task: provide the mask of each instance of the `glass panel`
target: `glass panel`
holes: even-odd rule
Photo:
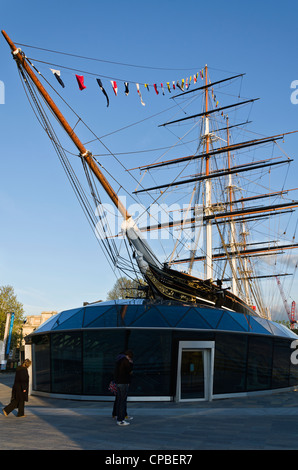
[[[246,389],[246,373],[247,351],[247,335],[232,334],[224,333],[216,333],[215,342],[214,376],[213,393],[218,394],[244,392]]]
[[[59,314],[56,314],[51,317],[43,323],[42,324],[41,326],[37,328],[36,332],[49,331],[51,330],[53,326],[56,323],[58,316],[59,318]]]
[[[160,312],[164,315],[170,325],[173,327],[177,326],[177,325],[182,318],[186,315],[189,310],[189,306],[173,305],[159,305],[158,308]]]
[[[251,315],[250,320],[251,329],[250,331],[254,333],[267,334],[271,334],[271,331],[269,326],[267,320],[261,318],[253,317]]]
[[[289,385],[290,362],[290,358],[292,350],[290,349],[290,345],[288,342],[275,340],[274,343],[273,363],[272,380],[272,388],[277,388],[288,387]]]
[[[84,307],[81,309],[71,310],[72,314],[67,318],[64,316],[58,320],[57,324],[54,329],[55,330],[64,329],[62,330],[73,329],[78,329],[82,327],[84,311]]]
[[[56,322],[52,329],[54,330],[58,327],[59,328],[63,322],[64,322],[70,318],[78,312],[79,312],[83,309],[81,308],[76,308],[78,309],[73,309],[61,312],[57,317]]]
[[[240,313],[232,312],[228,312],[229,316],[233,318],[235,321],[241,325],[241,329],[242,329],[247,332],[250,331],[250,317],[251,316]]]
[[[157,331],[155,330],[131,330],[127,339],[127,349],[131,349],[134,353],[134,363],[132,379],[129,391],[129,396],[170,396],[171,386],[171,332],[166,330]]]
[[[236,321],[234,319],[230,313],[231,312],[224,312],[220,321],[218,325],[217,324],[217,329],[220,330],[240,331],[243,331],[243,329],[241,325]]]
[[[211,327],[210,326],[197,311],[197,309],[190,309],[186,315],[177,323],[177,328],[193,328],[204,329],[208,329]]]
[[[84,323],[83,327],[89,327],[104,326],[104,321],[102,318],[103,314],[104,314],[110,310],[115,311],[117,311],[116,307],[110,305],[106,306],[102,305],[102,306],[98,305],[100,306],[88,307],[85,308]],[[112,326],[117,326],[117,322],[114,322],[116,324]]]
[[[223,314],[223,311],[219,309],[212,308],[208,309],[204,308],[196,308],[200,314],[208,323],[210,328],[217,328],[217,326]]]
[[[248,363],[247,386],[248,391],[256,390],[260,390],[267,389],[271,387],[272,359],[273,349],[273,340],[269,338],[253,336],[249,336]]]
[[[140,306],[136,305],[122,305],[120,311],[120,316],[122,320],[124,326],[128,326],[133,324],[134,322],[138,317],[143,312],[146,307],[141,305]]]
[[[121,330],[110,330],[98,331],[85,331],[83,334],[83,393],[87,395],[100,395],[107,396],[111,394],[108,391],[108,385],[113,376],[115,364],[115,360],[120,351],[126,350],[125,343],[125,331]]]
[[[35,381],[33,385],[34,390],[42,391],[46,392],[50,392],[50,343],[48,334],[34,337],[34,360],[33,365],[35,372]]]
[[[203,355],[203,351],[198,350],[194,351],[182,350],[181,367],[181,399],[204,398],[204,372]]]
[[[81,372],[82,368],[81,339],[81,333],[55,333],[51,335],[51,348],[52,392],[55,393],[78,394],[82,392],[81,382],[82,376]]]
[[[274,322],[270,321],[270,323],[269,321],[270,327],[274,335],[279,336],[285,337],[289,337],[290,335],[290,330],[287,329],[284,325],[280,325]]]
[[[170,326],[168,322],[166,320],[164,316],[162,316],[158,309],[154,307],[153,307],[149,309],[148,309],[140,316],[134,321],[133,326],[138,326],[148,327],[152,326],[157,327],[168,327]]]

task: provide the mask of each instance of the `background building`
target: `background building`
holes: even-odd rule
[[[56,314],[57,314],[57,311],[44,311],[40,313],[42,314],[36,315],[27,315],[26,317],[26,321],[23,326],[22,331],[23,329],[22,338],[22,345],[23,347],[25,343],[24,341],[24,337],[30,334],[38,328],[46,321],[51,317]]]

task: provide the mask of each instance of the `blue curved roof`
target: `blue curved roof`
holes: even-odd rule
[[[71,330],[97,328],[114,328],[121,327],[193,329],[230,331],[270,335],[297,339],[298,336],[285,326],[269,320],[255,316],[246,315],[226,310],[196,305],[174,304],[170,302],[150,301],[143,299],[122,299],[96,303],[73,309],[63,311],[53,316],[39,327],[32,335],[63,330]]]

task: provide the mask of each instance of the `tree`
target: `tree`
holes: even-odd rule
[[[24,322],[24,312],[23,305],[17,299],[16,295],[12,286],[6,285],[8,286],[0,286],[0,339],[2,340],[4,336],[5,328],[7,313],[14,312],[14,322],[13,326],[12,335],[11,345],[12,347],[17,345],[21,335],[21,328]]]
[[[113,288],[108,292],[107,296],[107,300],[111,300],[127,298],[127,297],[132,298],[140,298],[140,297],[144,298],[146,295],[144,290],[139,290],[139,286],[146,287],[144,281],[136,279],[132,280],[125,277],[120,277],[115,283]]]

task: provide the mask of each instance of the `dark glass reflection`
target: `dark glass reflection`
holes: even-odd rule
[[[109,395],[108,388],[109,383],[113,376],[116,358],[118,354],[126,349],[125,342],[125,330],[108,330],[84,331],[83,336],[83,393],[87,395]]]
[[[225,334],[217,333],[215,339],[214,379],[213,394],[235,393],[245,391],[246,384],[247,358],[247,335],[231,334]]]
[[[33,389],[45,392],[50,392],[50,344],[49,335],[41,335],[36,337],[34,348],[34,360],[33,362],[34,372],[33,376],[34,378]]]
[[[273,339],[262,336],[261,337],[249,335],[248,362],[247,385],[247,391],[270,389],[271,385],[272,365],[273,343]]]
[[[152,330],[131,330],[128,343],[128,347],[134,351],[134,364],[132,380],[130,387],[129,395],[134,396],[170,396],[171,372],[171,331],[161,330]]]
[[[51,335],[51,356],[52,388],[52,392],[68,394],[82,394],[82,361],[81,338],[81,333],[66,333],[60,332],[62,333],[55,333]]]
[[[276,388],[287,387],[289,386],[290,364],[290,355],[291,351],[289,348],[288,342],[282,341],[275,341],[274,344],[273,355],[272,378],[272,388]]]

